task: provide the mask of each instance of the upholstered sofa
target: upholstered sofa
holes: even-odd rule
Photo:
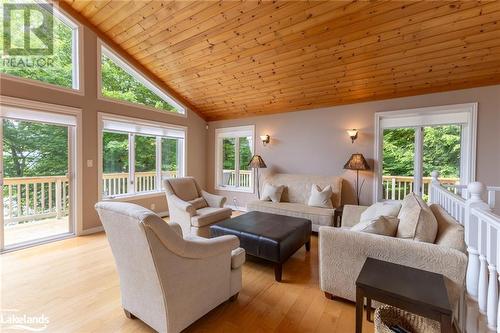
[[[449,291],[451,304],[456,305],[464,285],[467,261],[463,227],[440,206],[433,203],[429,208],[437,221],[437,233],[434,243],[425,242],[350,230],[360,221],[360,216],[368,207],[347,205],[343,207],[342,228],[320,227],[319,233],[320,287],[326,293],[327,297],[335,296],[349,300],[355,301],[355,282],[367,257],[370,257],[412,267],[442,274],[445,276]]]
[[[312,231],[318,231],[319,226],[332,226],[334,222],[334,216],[335,208],[340,206],[341,202],[341,198],[342,178],[334,176],[321,176],[277,173],[266,176],[262,183],[268,183],[276,186],[281,185],[285,186],[280,202],[265,201],[259,200],[252,201],[247,204],[247,211],[258,211],[290,216],[306,218],[312,221]],[[331,198],[333,209],[307,206],[311,190],[313,183],[323,188],[329,185],[332,187],[333,194]]]
[[[163,183],[167,198],[170,220],[177,223],[181,226],[184,235],[194,235],[207,238],[210,238],[210,225],[231,217],[232,213],[231,209],[223,206],[226,200],[226,197],[209,193],[201,189],[201,188],[193,177],[183,177],[181,178],[169,178],[164,180]]]
[[[116,264],[120,279],[121,300],[126,316],[132,319],[137,317],[158,332],[179,332],[223,302],[236,298],[242,286],[242,266],[245,261],[245,250],[239,247],[239,239],[235,236],[225,236],[209,239],[187,235],[184,239],[180,226],[175,223],[167,223],[153,212],[135,204],[112,202],[101,202],[96,204],[96,208],[104,227]]]

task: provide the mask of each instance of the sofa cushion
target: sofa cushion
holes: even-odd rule
[[[334,209],[331,201],[332,192],[331,185],[326,186],[322,191],[318,185],[314,184],[311,187],[310,196],[308,202],[308,206],[315,207],[323,208],[327,208]]]
[[[333,207],[339,207],[341,203],[341,198],[342,178],[334,176],[303,175],[299,174],[291,174],[275,173],[266,175],[263,183],[269,183],[274,185],[278,185],[282,184],[286,186],[283,192],[281,200],[283,202],[300,203],[307,205],[312,184],[316,184],[323,188],[329,185],[331,186],[333,194],[331,199]]]
[[[182,178],[169,179],[169,182],[175,195],[184,201],[188,201],[193,200],[200,197],[200,192],[199,194],[194,179],[190,177],[184,177]]]
[[[369,233],[392,237],[396,235],[397,230],[399,221],[397,217],[393,216],[379,216],[370,220],[366,220],[359,223],[355,225],[350,229],[353,231],[364,232]]]
[[[333,226],[333,216],[335,211],[334,209],[330,209],[314,207],[310,207],[304,204],[283,202],[277,203],[266,201],[252,201],[247,204],[248,211],[258,211],[296,217],[310,219],[313,225],[313,230],[316,231],[319,229],[318,225]]]
[[[265,182],[262,195],[260,200],[265,201],[271,201],[277,203],[281,202],[281,197],[284,189],[284,185],[273,185]]]
[[[401,208],[401,203],[397,202],[389,202],[378,202],[370,206],[362,213],[360,217],[360,221],[370,221],[378,217],[383,216],[392,216],[397,217],[399,212]]]
[[[206,207],[197,210],[197,214],[191,218],[191,225],[197,227],[203,227],[222,220],[227,219],[231,217],[232,211],[230,208],[220,208]]]
[[[401,209],[398,215],[399,223],[396,236],[399,238],[411,239],[424,242],[434,243],[438,229],[436,218],[425,202],[418,196],[413,193],[409,193],[403,200]]]
[[[457,222],[452,216],[448,214],[444,208],[437,204],[431,204],[430,208],[436,218],[438,226],[438,230],[434,244],[458,250],[466,254],[466,246],[464,238],[464,227]]]
[[[203,208],[208,207],[206,200],[202,197],[192,200],[188,201],[193,207],[193,208],[197,210]]]

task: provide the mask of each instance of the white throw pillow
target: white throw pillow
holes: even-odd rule
[[[313,207],[328,208],[333,209],[333,206],[331,201],[332,193],[333,195],[332,189],[330,185],[326,186],[322,191],[318,185],[314,184],[313,184],[311,188],[311,191],[308,203],[308,205]]]
[[[432,243],[435,241],[438,229],[438,223],[433,213],[423,199],[414,193],[410,193],[404,198],[401,209],[398,215],[400,221],[396,236],[399,238],[412,239],[418,241]]]
[[[399,220],[397,217],[391,216],[380,216],[370,220],[364,221],[357,224],[352,227],[350,231],[356,231],[394,237],[397,231]]]
[[[260,201],[265,201],[280,202],[284,187],[283,185],[275,186],[271,184],[265,182],[261,198]]]
[[[380,216],[397,216],[401,208],[401,203],[397,202],[377,202],[369,207],[361,214],[360,219],[361,222],[370,221]]]

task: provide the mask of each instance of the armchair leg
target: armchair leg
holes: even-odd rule
[[[333,295],[331,293],[325,292],[324,293],[326,298],[330,300],[333,300]]]
[[[238,297],[239,293],[237,293],[235,294],[229,298],[229,301],[232,302],[236,301]]]
[[[135,316],[127,310],[125,309],[124,308],[124,312],[127,318],[130,319],[136,319],[137,317]]]

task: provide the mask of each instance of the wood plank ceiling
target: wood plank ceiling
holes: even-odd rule
[[[93,1],[65,0],[69,6],[88,20],[100,31],[187,101],[208,120],[228,119],[306,109],[494,84],[500,83],[500,1],[408,1],[404,2],[386,1],[176,1]]]

